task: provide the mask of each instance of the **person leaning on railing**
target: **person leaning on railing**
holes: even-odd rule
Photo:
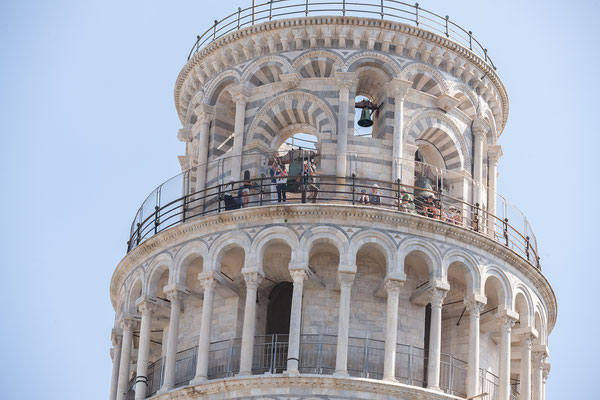
[[[433,194],[432,196],[431,194],[427,196],[426,201],[423,205],[423,211],[425,215],[426,216],[430,218],[439,219],[440,219],[440,211],[436,204],[434,203],[433,198]]]
[[[228,183],[225,187],[225,193],[223,198],[225,205],[225,210],[231,210],[238,209],[242,206],[243,199],[239,197],[234,197],[234,190],[235,178],[229,177]]]
[[[399,207],[400,211],[408,213],[414,213],[415,209],[415,205],[412,197],[403,187],[401,190],[401,194],[400,205]],[[398,201],[396,198],[395,202],[395,206],[398,207]]]
[[[370,204],[375,205],[380,205],[381,203],[381,196],[384,194],[379,190],[379,186],[377,184],[373,184],[372,187],[372,192],[369,196],[369,200]]]
[[[313,193],[307,198],[314,203],[316,203],[317,198],[319,191],[318,185],[315,183],[314,176],[317,175],[322,175],[313,167],[312,163],[309,162],[304,164],[302,173],[303,177],[303,184],[306,185],[306,191]]]

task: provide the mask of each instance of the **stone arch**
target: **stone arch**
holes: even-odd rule
[[[219,271],[221,267],[221,260],[225,252],[235,247],[240,247],[244,252],[246,258],[248,256],[251,243],[250,237],[244,231],[229,231],[231,232],[224,233],[211,244],[208,257],[210,264],[205,266],[205,271],[216,270],[214,271]]]
[[[428,142],[435,146],[444,160],[445,165],[447,169],[461,169],[470,170],[470,156],[469,149],[464,138],[456,124],[447,116],[443,113],[437,110],[428,109],[418,113],[410,119],[405,129],[405,133],[408,143],[415,144],[417,140],[423,140]]]
[[[250,87],[256,87],[276,82],[280,80],[278,75],[292,73],[294,69],[285,57],[271,55],[273,56],[262,57],[247,66],[239,80]]]
[[[169,275],[168,279],[171,280],[171,276],[173,271],[173,267],[172,258],[168,253],[161,253],[151,261],[147,271],[148,278],[147,283],[146,292],[148,296],[153,298],[157,296],[157,293],[159,289],[158,284],[161,277],[165,271],[169,271]]]
[[[126,308],[125,312],[133,314],[137,314],[135,303],[138,298],[145,295],[144,289],[146,286],[146,274],[142,266],[138,266],[137,268],[132,271],[128,279],[126,302],[125,306]]]
[[[486,138],[489,145],[493,145],[497,144],[498,136],[495,117],[490,109],[487,107],[483,113],[483,117],[487,122],[489,128],[486,135]]]
[[[215,105],[217,99],[222,92],[224,90],[230,85],[237,85],[242,81],[239,76],[238,72],[234,70],[227,70],[215,77],[207,88],[206,88],[202,102],[211,105]],[[192,110],[194,107],[191,107]]]
[[[281,137],[281,132],[289,126],[296,124],[307,124],[313,127],[318,133],[317,137],[320,141],[322,135],[332,135],[336,130],[336,120],[330,108],[323,100],[312,94],[299,91],[280,94],[263,105],[258,111],[249,128],[246,146],[251,147],[255,146],[264,147],[272,146],[275,142],[280,145],[283,140],[276,139]],[[278,148],[269,148],[273,151]]]
[[[547,345],[547,322],[546,315],[545,311],[542,306],[539,302],[537,302],[534,309],[534,326],[538,332],[538,344]]]
[[[533,301],[530,293],[526,286],[521,283],[517,283],[514,289],[512,303],[515,311],[519,313],[519,320],[521,327],[528,326],[533,326],[533,316],[534,312]],[[520,297],[521,301],[517,301]],[[524,313],[526,315],[521,315]]]
[[[188,243],[178,251],[173,261],[173,269],[172,278],[170,277],[169,283],[184,285],[186,281],[189,261],[196,258],[201,257],[203,261],[203,268],[206,268],[206,264],[208,261],[208,249],[205,243],[199,240],[195,240],[189,243]]]
[[[342,69],[344,72],[352,72],[363,66],[375,66],[385,71],[390,78],[391,79],[398,77],[401,73],[401,69],[397,61],[393,58],[383,54],[375,52],[361,52],[347,59]]]
[[[330,226],[318,226],[305,231],[300,238],[300,246],[299,261],[304,265],[308,265],[310,254],[314,245],[320,242],[325,242],[334,246],[338,251],[340,259],[339,266],[349,266],[355,269],[355,267],[349,257],[349,242],[347,234],[338,228]]]
[[[292,66],[297,72],[301,78],[309,78],[332,77],[334,71],[339,70],[343,67],[343,61],[337,54],[327,51],[309,51],[301,55],[294,60]]]
[[[398,250],[398,260],[402,260],[402,270],[406,275],[405,263],[406,257],[415,252],[425,255],[424,260],[427,265],[430,279],[441,279],[442,275],[442,259],[440,253],[437,248],[427,241],[423,239],[415,238],[411,238],[402,242]]]
[[[273,227],[265,228],[256,235],[252,242],[249,254],[251,254],[254,260],[262,261],[264,254],[265,248],[270,242],[279,240],[287,244],[291,248],[292,254],[291,253],[290,267],[295,262],[298,256],[298,251],[300,243],[297,234],[292,229],[282,226],[277,226]]]
[[[418,62],[406,64],[399,75],[401,79],[407,80],[413,82],[412,88],[436,96],[443,93],[447,94],[449,91],[449,86],[444,78],[438,71],[426,64]],[[435,89],[436,85],[438,89]]]
[[[356,259],[360,250],[366,245],[372,245],[380,250],[385,257],[386,261],[386,274],[390,275],[397,271],[397,246],[393,239],[387,234],[383,232],[372,230],[362,230],[350,239],[350,260],[356,264]]]
[[[482,290],[481,281],[481,272],[475,259],[463,250],[459,249],[452,249],[444,254],[442,264],[442,277],[445,282],[448,278],[448,270],[452,264],[458,263],[462,266],[462,270],[465,275],[467,286],[467,295],[472,294],[481,294]]]
[[[459,103],[455,106],[469,118],[473,120],[477,119],[478,108],[478,103],[473,97],[469,90],[461,85],[454,87],[455,91],[453,97],[457,99]]]
[[[503,299],[498,299],[499,301],[503,300],[505,305],[502,305],[508,309],[512,309],[512,298],[513,300],[512,291],[512,287],[509,280],[507,276],[501,268],[493,265],[485,268],[482,275],[482,287],[485,291],[485,285],[487,281],[490,277],[494,277],[500,282],[502,290]]]

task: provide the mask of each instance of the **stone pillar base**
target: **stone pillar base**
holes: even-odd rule
[[[189,384],[191,386],[193,386],[204,383],[205,382],[208,380],[207,377],[196,377],[190,381]]]

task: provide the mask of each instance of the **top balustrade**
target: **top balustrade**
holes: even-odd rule
[[[242,8],[220,20],[215,20],[213,25],[198,37],[188,55],[188,60],[206,46],[218,39],[241,28],[277,19],[296,17],[319,16],[352,16],[385,19],[395,21],[425,29],[444,36],[476,54],[495,70],[496,68],[486,49],[478,40],[473,37],[472,32],[465,29],[450,20],[449,15],[443,16],[419,7],[419,3],[411,4],[393,0],[347,1],[289,0],[274,0],[260,3],[246,8]]]
[[[272,157],[265,155],[256,173],[259,177],[241,182],[229,182],[225,164],[230,159],[224,158],[209,162],[208,168],[217,173],[204,190],[193,190],[193,171],[188,171],[171,178],[153,191],[139,209],[132,224],[127,248],[128,252],[149,238],[167,229],[192,219],[216,214],[240,208],[307,203],[369,206],[426,218],[470,230],[498,241],[518,254],[539,269],[539,254],[536,240],[528,220],[521,211],[501,196],[460,173],[409,160],[396,160],[400,164],[401,178],[394,182],[360,176],[360,168],[350,160],[351,176],[344,177],[322,174],[309,177],[301,176],[287,176],[286,202],[278,202],[276,189],[269,172]],[[487,204],[472,203],[474,191],[487,194]],[[496,210],[491,210],[489,204],[492,196],[496,197]],[[247,195],[242,194],[244,185],[249,189]]]

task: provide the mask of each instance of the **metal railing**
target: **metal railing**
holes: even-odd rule
[[[303,374],[311,374],[332,375],[335,369],[337,336],[321,334],[301,334],[300,338],[299,359],[299,371]],[[383,379],[383,370],[385,341],[367,338],[349,337],[347,369],[350,376],[377,379]],[[255,336],[252,369],[253,375],[268,374],[279,374],[285,371],[287,367],[288,335],[280,334]],[[427,357],[424,349],[412,345],[397,344],[395,376],[399,382],[418,387],[427,387]],[[209,380],[231,377],[239,372],[241,337],[211,343],[209,349],[209,363],[208,376]],[[441,353],[440,388],[446,393],[461,397],[466,397],[466,379],[467,363],[463,360]],[[175,387],[187,386],[195,374],[198,346],[178,352],[175,369]],[[147,398],[154,395],[162,384],[164,371],[161,358],[149,366]],[[481,393],[489,393],[481,399],[490,400],[497,400],[498,378],[489,372],[480,369]],[[133,380],[131,380],[127,400],[134,398]],[[510,392],[519,396],[514,386]]]
[[[527,235],[509,222],[508,218],[503,218],[493,214],[480,206],[445,193],[442,185],[431,185],[431,178],[427,181],[416,179],[415,185],[402,184],[399,178],[396,182],[356,177],[338,177],[330,175],[288,176],[279,194],[285,193],[285,200],[278,201],[277,184],[271,182],[272,178],[263,176],[253,179],[224,184],[219,184],[172,199],[163,203],[160,189],[157,193],[157,202],[153,210],[149,209],[143,218],[136,216],[127,247],[128,251],[158,233],[194,218],[217,214],[231,210],[256,206],[308,203],[359,205],[367,205],[420,216],[473,231],[495,240],[514,251],[534,266],[540,269],[539,258],[536,243]],[[374,184],[378,186],[377,193],[373,192]]]
[[[199,35],[188,55],[188,60],[202,48],[219,38],[242,28],[264,22],[282,18],[331,15],[348,16],[357,16],[393,20],[418,27],[422,27],[439,34],[474,52],[495,70],[496,68],[486,49],[478,40],[473,37],[472,32],[465,29],[453,22],[448,15],[443,16],[420,7],[418,3],[413,4],[392,0],[349,1],[289,0],[273,0],[264,2],[245,8],[241,8],[220,20],[215,20],[213,25],[203,33]]]

